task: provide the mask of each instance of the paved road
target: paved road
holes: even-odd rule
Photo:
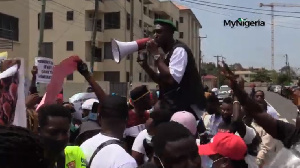
[[[292,101],[283,97],[276,93],[267,91],[267,88],[256,88],[256,90],[263,90],[265,93],[265,98],[269,104],[270,104],[277,110],[279,118],[284,121],[294,124],[295,124],[295,119],[297,114],[296,107],[292,102]],[[245,90],[250,91],[248,88]]]

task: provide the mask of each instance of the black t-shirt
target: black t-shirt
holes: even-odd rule
[[[300,129],[298,129],[293,125],[289,123],[284,122],[279,120],[277,120],[277,132],[278,136],[277,139],[281,141],[283,141],[282,142],[286,148],[289,148],[296,143],[299,142],[300,138]]]

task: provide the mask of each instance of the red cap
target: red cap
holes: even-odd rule
[[[219,154],[225,157],[227,157],[233,160],[242,160],[245,158],[247,150],[247,146],[242,138],[234,134],[230,133],[224,133],[220,132],[215,135],[211,141],[211,143],[203,145],[198,146],[198,151],[199,155],[210,155]]]

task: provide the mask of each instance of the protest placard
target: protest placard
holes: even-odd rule
[[[35,60],[35,65],[37,66],[38,70],[36,81],[36,82],[43,83],[49,83],[51,79],[52,75],[53,67],[53,60],[49,58],[41,57],[36,57]]]
[[[24,75],[24,58],[19,58],[14,60],[5,60],[3,63],[4,72],[0,73],[0,89],[0,104],[0,125],[14,125],[19,126],[26,127],[26,114],[25,99],[24,82],[25,84]]]

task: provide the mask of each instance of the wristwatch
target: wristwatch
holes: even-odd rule
[[[156,55],[154,55],[154,60],[157,61],[160,57],[162,55],[158,54]]]

